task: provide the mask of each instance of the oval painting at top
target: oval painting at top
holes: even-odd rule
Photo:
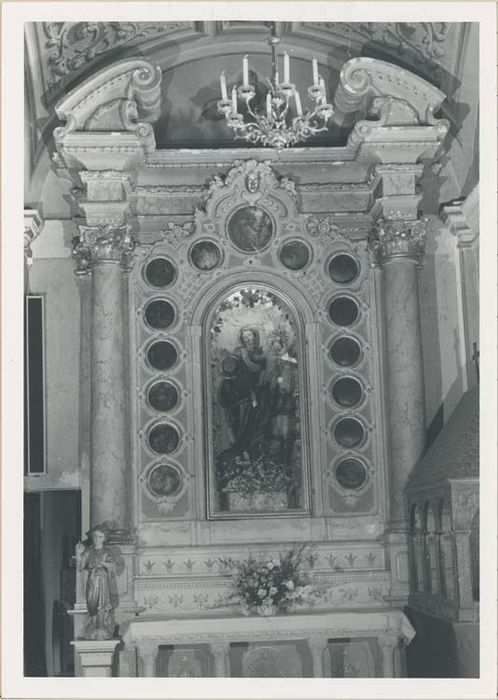
[[[244,252],[249,253],[259,252],[268,246],[273,234],[273,226],[272,221],[267,213],[263,210],[257,207],[251,206],[246,206],[236,211],[231,217],[228,222],[227,228],[229,237],[235,247]]]

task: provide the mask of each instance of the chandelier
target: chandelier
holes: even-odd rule
[[[221,99],[217,105],[220,113],[224,114],[227,124],[235,133],[235,138],[244,139],[250,143],[273,147],[278,150],[306,140],[316,134],[327,130],[327,122],[333,113],[333,106],[327,103],[325,81],[318,71],[318,63],[316,58],[312,57],[312,69],[313,83],[307,90],[311,105],[304,114],[300,95],[296,87],[290,80],[290,63],[288,54],[283,52],[283,79],[281,83],[278,66],[277,47],[280,41],[276,34],[275,23],[271,23],[271,31],[268,41],[272,56],[272,79],[267,78],[268,88],[266,95],[265,109],[260,109],[255,99],[256,95],[255,87],[249,83],[249,59],[247,54],[243,58],[243,81],[241,85],[233,85],[229,100],[226,79],[224,70],[220,75]],[[244,105],[244,114],[239,111],[240,104]]]

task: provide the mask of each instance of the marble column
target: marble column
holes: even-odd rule
[[[324,678],[324,653],[328,645],[328,638],[319,638],[312,638],[308,640],[308,644],[312,658],[313,678]]]
[[[150,640],[151,641],[145,641],[137,642],[136,647],[142,663],[142,670],[141,677],[156,677],[156,664],[158,652],[158,642]]]
[[[230,647],[229,643],[217,642],[210,645],[214,660],[214,673],[215,677],[229,677],[228,666],[228,656]]]
[[[123,301],[123,271],[128,266],[133,244],[127,225],[118,226],[98,225],[78,227],[80,233],[73,250],[79,272],[90,272],[92,281],[91,298],[91,378],[90,515],[92,525],[105,522],[111,530],[111,536],[115,541],[125,539],[129,528],[128,515],[129,489],[128,485],[129,459],[127,420],[128,397],[126,388],[125,365],[126,340]]]
[[[390,441],[390,530],[405,530],[407,525],[404,501],[404,489],[410,473],[421,454],[425,443],[425,400],[418,281],[418,270],[424,251],[425,226],[423,222],[415,220],[397,220],[381,219],[370,242],[374,262],[382,271],[382,311],[384,318],[386,363],[387,367],[387,410]]]

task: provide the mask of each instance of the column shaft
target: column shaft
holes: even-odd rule
[[[124,363],[124,325],[122,295],[122,268],[118,263],[107,262],[94,264],[92,272],[92,341],[91,456],[91,519],[93,524],[109,521],[113,528],[127,528],[127,460],[126,401]]]

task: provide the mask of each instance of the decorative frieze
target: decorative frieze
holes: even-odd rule
[[[130,226],[126,225],[115,227],[111,225],[86,226],[79,225],[79,236],[73,240],[73,256],[75,260],[77,274],[83,274],[87,272],[96,264],[118,264],[125,268],[129,266],[131,255],[135,246],[135,242],[132,237]]]
[[[401,219],[395,220],[381,219],[376,222],[376,228],[369,240],[369,246],[374,264],[381,264],[393,258],[408,258],[420,263],[425,251],[426,221],[422,220],[405,221]]]

